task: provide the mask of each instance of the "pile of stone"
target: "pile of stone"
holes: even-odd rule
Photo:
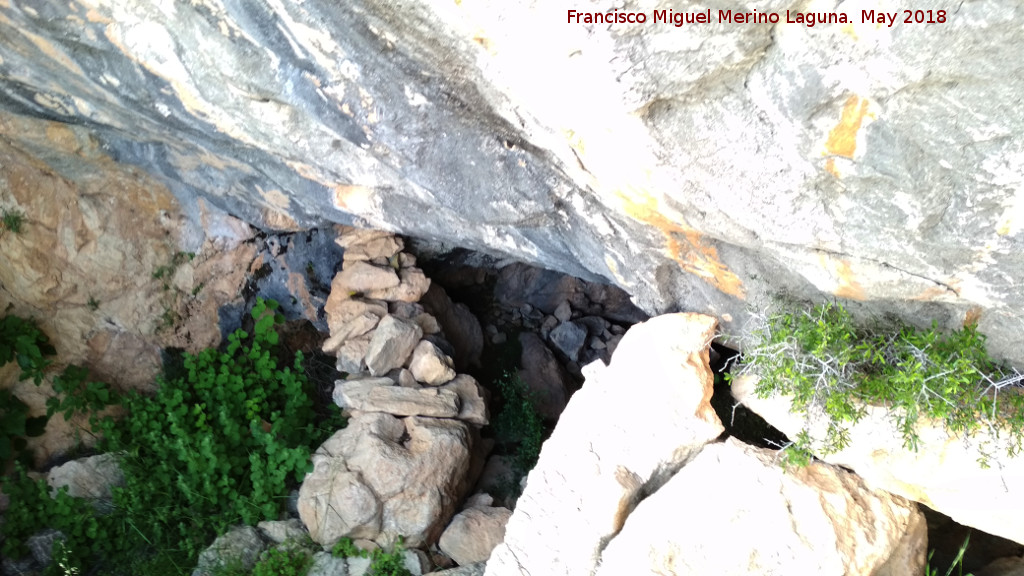
[[[510,511],[493,507],[485,494],[474,499],[446,529],[480,472],[487,447],[478,432],[489,420],[485,391],[472,376],[456,372],[458,350],[471,357],[479,357],[482,330],[468,310],[458,307],[417,268],[415,257],[405,252],[402,240],[386,232],[349,229],[337,241],[345,249],[342,270],[335,276],[325,308],[330,334],[322,349],[337,357],[337,369],[348,376],[336,382],[333,399],[349,418],[348,426],[330,437],[313,455],[314,468],[299,490],[298,513],[314,541],[328,547],[342,538],[365,539],[390,547],[401,537],[407,547],[426,547],[438,543],[460,565],[485,560],[500,539]],[[445,337],[453,333],[457,347]]]

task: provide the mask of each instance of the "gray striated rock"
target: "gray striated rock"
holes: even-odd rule
[[[727,333],[742,330],[747,308],[763,309],[777,293],[814,300],[836,297],[865,302],[858,315],[894,313],[908,321],[954,327],[975,319],[998,355],[1023,362],[1024,221],[1018,197],[1024,122],[1019,112],[1024,44],[1019,28],[1024,6],[1008,0],[983,0],[945,5],[942,25],[897,24],[890,27],[863,21],[852,3],[835,4],[853,22],[812,26],[785,23],[789,0],[745,0],[729,5],[733,10],[784,13],[779,24],[677,26],[653,22],[658,3],[592,0],[578,9],[644,11],[648,23],[600,26],[566,23],[565,15],[535,1],[403,2],[309,0],[299,3],[184,2],[171,10],[155,0],[79,4],[50,1],[4,3],[0,9],[0,129],[5,153],[48,168],[34,179],[11,178],[9,189],[32,223],[40,221],[27,191],[50,190],[55,179],[83,181],[105,164],[126,163],[172,192],[181,206],[197,207],[197,197],[264,229],[284,222],[290,230],[333,222],[377,227],[514,257],[627,289],[648,313],[685,308],[722,316]],[[682,0],[671,5],[678,12],[699,11],[704,5]],[[892,0],[888,10],[922,9],[912,0]],[[191,228],[199,222],[196,208],[188,208]],[[364,254],[382,257],[391,247]]]

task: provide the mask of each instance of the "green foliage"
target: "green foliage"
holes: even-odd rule
[[[74,365],[69,365],[64,371],[53,380],[53,390],[58,395],[47,399],[47,418],[51,417],[55,414],[61,413],[65,419],[70,419],[77,414],[95,414],[115,402],[108,384],[102,382],[88,381],[88,370]]]
[[[350,538],[341,538],[332,548],[331,553],[333,556],[341,558],[358,557],[367,557],[368,552],[355,546],[353,542]]]
[[[497,442],[513,454],[513,467],[520,475],[528,473],[535,465],[538,459],[544,435],[543,422],[535,407],[533,396],[516,372],[504,371],[495,383],[503,402],[493,424]]]
[[[333,556],[343,558],[356,557],[372,559],[369,569],[370,576],[412,576],[404,564],[404,548],[401,538],[389,553],[379,548],[372,551],[360,549],[354,545],[351,539],[343,538],[336,543],[331,552]]]
[[[48,338],[33,321],[13,316],[6,316],[0,320],[0,367],[15,360],[21,370],[19,380],[32,379],[36,385],[41,384],[47,367],[52,363],[46,357],[55,353],[55,349],[50,344]],[[28,406],[18,398],[9,390],[0,390],[0,468],[11,459],[27,459],[27,455],[24,451],[27,444],[26,438],[39,436],[44,432],[48,417],[28,417]]]
[[[0,320],[0,366],[15,360],[22,371],[18,379],[23,380],[31,378],[36,385],[41,384],[46,369],[52,362],[45,357],[55,354],[55,349],[49,342],[48,338],[32,320],[28,320],[15,316],[6,316]]]
[[[972,326],[944,335],[935,324],[927,331],[903,325],[858,327],[841,303],[828,303],[812,310],[780,313],[767,318],[754,333],[754,341],[745,346],[744,363],[735,374],[751,372],[759,376],[756,393],[763,398],[781,394],[794,396],[793,407],[797,412],[821,411],[830,419],[826,437],[814,442],[806,431],[797,436],[788,458],[795,463],[809,462],[810,452],[835,453],[849,444],[848,427],[864,417],[866,404],[887,407],[906,448],[918,449],[917,423],[922,416],[943,422],[949,433],[969,438],[982,429],[1008,435],[1007,450],[1011,456],[1019,452],[1024,438],[1024,396],[1011,389],[1024,381],[1020,374],[1004,369],[988,357],[983,336]],[[978,461],[987,466],[987,452]]]
[[[3,209],[0,213],[0,222],[4,230],[17,234],[21,233],[22,231],[24,220],[24,214],[20,211],[16,209]]]
[[[0,464],[13,459],[28,458],[24,451],[28,442],[25,438],[41,436],[45,429],[47,417],[28,418],[28,406],[8,390],[0,390]]]
[[[184,574],[192,567],[199,552],[231,525],[278,518],[290,487],[301,480],[310,467],[309,446],[325,439],[335,429],[315,427],[312,401],[307,397],[302,355],[298,352],[290,366],[280,365],[276,352],[281,315],[276,314],[277,302],[259,300],[252,310],[254,325],[251,335],[240,329],[230,336],[224,351],[211,349],[185,357],[183,374],[162,380],[154,398],[131,393],[116,399],[127,413],[119,422],[108,417],[97,423],[104,433],[103,450],[119,453],[126,483],[113,491],[113,511],[98,516],[86,501],[68,497],[64,491],[51,498],[44,485],[19,477],[5,483],[4,490],[12,499],[5,530],[4,555],[21,556],[24,539],[41,526],[50,526],[66,533],[69,558],[87,573],[122,574]],[[93,412],[114,399],[105,384],[89,382],[84,369],[69,369],[54,381],[63,397],[50,403],[51,413]],[[274,566],[286,561],[274,556]]]
[[[253,568],[251,576],[305,576],[312,564],[312,557],[306,550],[296,547],[287,549],[275,548],[268,550]]]

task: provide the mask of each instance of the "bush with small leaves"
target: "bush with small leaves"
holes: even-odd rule
[[[863,418],[866,405],[887,406],[907,449],[918,450],[917,422],[924,417],[942,422],[951,434],[969,438],[982,429],[1007,438],[1007,452],[1012,456],[1020,452],[1024,438],[1024,396],[1019,390],[1024,378],[1019,372],[994,362],[986,352],[984,336],[972,325],[944,335],[933,322],[931,329],[923,330],[892,322],[870,326],[856,325],[848,312],[840,303],[828,303],[817,307],[754,318],[760,323],[749,332],[752,336],[743,345],[743,361],[729,378],[748,373],[758,376],[757,396],[791,395],[796,412],[821,411],[830,419],[825,440],[815,444],[806,430],[801,433],[784,455],[794,464],[806,464],[812,452],[828,454],[844,449],[850,443],[849,426]],[[990,455],[982,444],[979,465],[987,466]]]
[[[24,539],[41,526],[50,526],[66,533],[67,558],[86,573],[123,574],[187,574],[201,550],[233,524],[278,518],[290,490],[310,468],[309,450],[345,424],[339,415],[317,425],[299,352],[289,366],[279,363],[277,327],[284,322],[275,302],[258,300],[252,311],[254,325],[251,335],[240,329],[230,336],[224,350],[209,350],[185,357],[183,375],[163,379],[154,397],[131,393],[116,399],[126,414],[120,421],[107,416],[97,423],[105,436],[100,448],[121,455],[120,463],[126,479],[124,485],[114,489],[113,510],[98,515],[88,501],[69,497],[64,490],[51,497],[43,484],[34,483],[22,475],[3,484],[12,501],[5,526],[4,555],[24,552]],[[89,382],[85,370],[68,370],[54,381],[63,397],[50,403],[51,412],[65,415],[96,410],[113,399],[105,384]]]

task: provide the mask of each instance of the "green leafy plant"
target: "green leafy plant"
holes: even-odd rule
[[[18,379],[23,380],[31,378],[36,385],[40,384],[44,377],[46,368],[52,363],[46,357],[55,354],[56,350],[50,343],[48,338],[41,330],[34,321],[11,315],[0,319],[0,366],[15,360],[22,371]]]
[[[506,369],[494,383],[502,399],[502,408],[497,414],[493,425],[497,442],[510,451],[513,457],[513,467],[519,475],[527,474],[536,464],[544,437],[543,421],[535,407],[535,402],[532,395],[517,373]]]
[[[267,551],[260,560],[253,568],[251,576],[305,576],[312,564],[312,557],[308,551],[299,547],[285,548],[273,548]]]
[[[828,303],[810,310],[782,312],[763,319],[753,332],[753,341],[745,342],[743,362],[733,376],[750,372],[758,376],[757,396],[792,395],[795,412],[821,411],[829,418],[826,438],[813,441],[806,429],[796,439],[786,455],[794,464],[809,462],[811,452],[830,454],[849,446],[849,426],[863,418],[867,405],[886,406],[907,449],[918,449],[917,424],[922,417],[941,421],[949,433],[968,438],[984,428],[997,438],[1006,435],[1009,455],[1019,453],[1024,435],[1024,396],[1012,388],[1024,383],[1024,376],[997,364],[987,355],[983,337],[972,325],[944,335],[933,322],[932,329],[922,330],[896,323],[858,326],[841,303]],[[979,463],[986,467],[988,456],[983,445]]]
[[[120,461],[126,483],[113,491],[113,511],[97,515],[88,501],[68,497],[64,491],[51,497],[45,487],[22,476],[5,480],[4,490],[12,499],[5,526],[4,555],[21,556],[24,539],[41,526],[51,526],[65,533],[69,558],[86,573],[123,574],[186,574],[194,564],[199,551],[233,524],[278,518],[290,488],[310,469],[309,449],[335,431],[333,427],[317,425],[302,366],[303,356],[297,352],[290,366],[279,359],[277,328],[284,322],[275,302],[258,300],[252,311],[253,333],[237,330],[222,350],[211,349],[184,358],[182,374],[163,378],[154,397],[128,393],[116,399],[126,414],[120,421],[107,416],[98,423],[104,437],[101,448],[121,455]],[[55,380],[63,396],[49,406],[53,412],[66,414],[95,410],[113,398],[105,385],[89,382],[85,370],[71,370]]]
[[[103,382],[93,381],[88,381],[89,372],[84,368],[74,365],[69,365],[62,373],[53,379],[53,388],[56,395],[47,400],[47,418],[59,413],[66,419],[70,419],[78,414],[96,414],[115,402],[109,385]]]
[[[0,213],[0,222],[5,230],[15,234],[18,234],[22,232],[24,220],[24,214],[20,211],[16,209],[3,209]]]
[[[0,463],[6,462],[13,459],[27,459],[27,455],[24,451],[27,445],[27,438],[42,436],[48,419],[44,416],[38,417],[28,417],[29,407],[7,389],[0,391]]]
[[[94,297],[90,297],[88,300],[87,305],[90,311],[97,311],[101,303]]]
[[[19,380],[31,379],[36,385],[40,385],[51,362],[47,357],[54,354],[55,350],[48,338],[33,321],[11,315],[0,319],[0,366],[15,361],[21,370]],[[27,438],[40,436],[45,431],[47,416],[28,417],[29,407],[9,390],[0,390],[0,468],[11,459],[27,460],[28,455],[24,451],[27,445]]]
[[[342,558],[357,557],[371,559],[371,564],[368,571],[371,576],[411,576],[411,572],[404,566],[404,545],[401,537],[389,553],[379,548],[369,551],[361,549],[355,546],[351,539],[342,538],[334,546],[331,552],[333,556]]]

